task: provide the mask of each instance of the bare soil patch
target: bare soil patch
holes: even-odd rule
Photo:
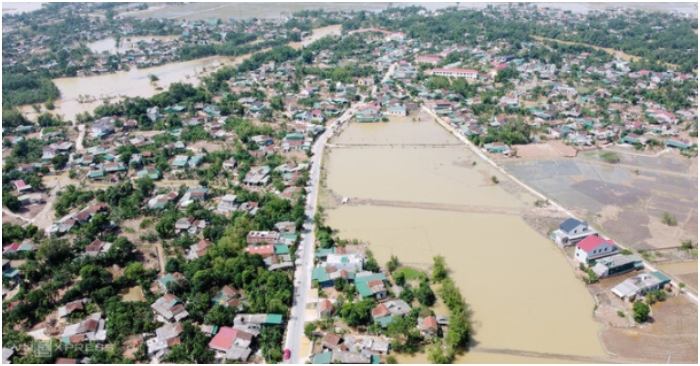
[[[577,153],[576,149],[570,146],[567,146],[558,140],[553,140],[545,143],[537,144],[518,145],[517,150],[518,156],[522,158],[528,158],[532,159],[543,158],[552,158],[575,157]]]
[[[611,328],[603,332],[601,337],[608,351],[622,358],[657,363],[698,363],[698,331],[697,327],[698,315],[698,306],[685,296],[677,296],[652,305],[652,322],[636,328],[625,329],[621,328]]]

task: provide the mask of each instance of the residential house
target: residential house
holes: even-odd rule
[[[211,241],[205,239],[201,239],[198,243],[191,245],[188,251],[186,258],[192,260],[197,259],[205,255],[208,247],[212,245]]]
[[[408,113],[406,107],[402,105],[398,104],[394,104],[388,107],[387,114],[389,115],[396,116],[400,116],[404,117],[408,115]]]
[[[209,347],[216,352],[219,358],[224,358],[229,361],[235,361],[246,362],[249,357],[251,352],[250,346],[253,339],[254,335],[241,330],[228,327],[221,327],[215,336],[211,340],[209,343]]]
[[[71,344],[87,342],[103,342],[107,339],[107,334],[105,326],[105,319],[103,319],[101,313],[93,313],[87,320],[74,324],[65,326],[62,336],[62,342],[65,344]]]
[[[106,253],[111,248],[112,244],[108,242],[104,242],[96,238],[92,243],[87,246],[85,250],[85,255],[93,257]]]
[[[327,332],[324,336],[322,340],[322,347],[325,349],[335,350],[335,349],[339,348],[342,342],[342,337],[338,335],[333,333]]]
[[[166,324],[159,328],[157,328],[155,332],[156,336],[146,341],[149,356],[153,357],[157,360],[161,360],[164,355],[174,346],[181,343],[179,335],[183,332],[183,327],[181,323],[177,322],[178,323]]]
[[[612,293],[622,299],[628,299],[631,301],[638,295],[643,295],[650,291],[661,289],[668,284],[671,283],[671,279],[659,271],[648,274],[649,273],[643,273],[631,278],[625,280],[613,288],[611,289]]]
[[[190,204],[197,201],[205,201],[208,197],[208,193],[209,189],[205,187],[201,187],[197,188],[189,188],[185,193],[178,203],[178,207],[183,208],[187,207]]]
[[[558,228],[558,229],[551,233],[551,238],[558,244],[564,246],[573,245],[591,235],[599,235],[596,231],[590,227],[586,221],[580,221],[573,218],[569,218],[561,223]]]
[[[59,318],[69,317],[72,313],[79,311],[85,311],[84,303],[88,301],[87,299],[81,299],[66,304],[58,308],[58,314]]]
[[[328,317],[332,316],[333,312],[333,304],[327,299],[323,299],[319,302],[318,307],[319,317]]]
[[[381,273],[376,274],[374,273],[357,273],[355,279],[355,285],[361,297],[364,298],[373,297],[378,300],[382,299],[387,296],[387,290],[384,283],[386,279],[385,275]]]
[[[32,188],[32,186],[28,184],[25,183],[24,180],[17,180],[12,183],[16,186],[15,187],[19,193],[30,192],[31,192]]]
[[[19,270],[14,268],[12,268],[12,266],[9,260],[4,260],[3,258],[2,265],[2,275],[3,279],[8,279],[12,281],[16,281],[19,280]]]
[[[427,316],[429,317],[419,318],[418,321],[418,328],[421,333],[424,337],[433,337],[437,334],[438,328],[437,319],[433,316]]]
[[[617,254],[612,256],[598,259],[592,269],[595,274],[600,278],[605,278],[625,273],[634,270],[644,269],[644,265],[642,259],[635,255],[629,255]]]
[[[168,293],[157,299],[151,306],[156,314],[159,321],[169,323],[178,322],[188,316],[189,314],[185,309],[179,298],[172,294]]]
[[[269,166],[265,165],[266,166],[261,166],[251,167],[249,171],[243,181],[244,184],[253,186],[254,185],[267,185],[270,179],[269,174],[271,170]]]
[[[590,235],[576,244],[575,259],[582,263],[586,264],[593,260],[618,253],[619,249],[618,247],[612,239],[605,239],[596,235]]]
[[[666,140],[666,146],[676,148],[680,150],[688,150],[691,146],[691,142],[678,138],[670,138]]]
[[[221,200],[217,206],[217,210],[224,213],[229,212],[235,211],[240,206],[237,202],[237,196],[232,194],[226,194]]]
[[[280,237],[280,233],[272,231],[252,231],[247,234],[246,240],[248,245],[253,245],[262,243],[269,244],[273,244],[279,241]]]
[[[257,254],[263,257],[263,258],[267,258],[275,254],[275,246],[273,245],[259,245],[257,246],[249,246],[245,248],[245,252],[246,252],[252,255]]]

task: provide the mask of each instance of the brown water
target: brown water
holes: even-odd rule
[[[462,356],[456,361],[462,363],[515,363],[576,362],[568,356],[606,357],[596,334],[603,328],[591,318],[594,302],[582,282],[576,279],[572,269],[559,250],[548,240],[533,230],[519,216],[500,214],[499,210],[532,207],[533,196],[514,197],[498,185],[491,184],[478,170],[487,168],[482,161],[472,168],[470,162],[476,159],[467,148],[418,148],[333,148],[329,158],[327,186],[340,196],[412,202],[425,202],[478,205],[493,208],[493,213],[480,213],[358,205],[345,205],[327,211],[329,225],[338,229],[342,238],[356,238],[368,241],[380,264],[386,262],[393,253],[405,264],[424,265],[432,263],[432,257],[439,254],[446,257],[452,276],[460,287],[473,313],[475,351]],[[377,124],[351,124],[333,144],[374,143],[457,142],[435,123],[390,122]],[[427,361],[424,355],[399,357],[402,363],[423,363]],[[483,353],[478,350],[507,353]],[[545,358],[531,357],[533,352]]]
[[[118,50],[122,52],[129,49],[138,48],[137,43],[141,41],[148,43],[151,43],[156,40],[161,40],[165,41],[170,40],[177,39],[177,36],[158,36],[154,35],[150,36],[135,36],[123,37],[121,38],[119,47],[117,47],[115,37],[108,37],[101,40],[89,43],[87,47],[97,54],[106,51],[111,54],[113,54]]]
[[[214,56],[183,62],[176,62],[144,69],[132,68],[128,71],[85,77],[58,78],[53,80],[61,92],[61,98],[53,104],[57,107],[53,112],[61,115],[68,120],[75,120],[75,116],[79,113],[87,112],[92,113],[95,107],[103,104],[105,99],[115,102],[124,97],[141,97],[148,98],[159,92],[158,87],[165,91],[171,83],[180,82],[190,83],[197,86],[200,82],[199,77],[205,76],[224,65],[235,65],[250,57],[252,53],[236,57]],[[312,42],[327,35],[339,33],[340,25],[335,25],[316,29],[310,37],[304,39],[303,43]],[[36,119],[37,115],[32,106],[26,105],[19,109],[30,119]],[[94,46],[108,51],[116,46],[114,40],[110,42],[104,42]],[[153,84],[148,77],[152,74],[157,76],[159,80]],[[294,43],[289,45],[297,49],[301,48],[301,43]],[[158,39],[158,37],[146,35],[145,39]],[[95,101],[80,103],[87,99]],[[264,49],[257,52],[263,52],[270,49]]]

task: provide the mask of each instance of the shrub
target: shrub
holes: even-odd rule
[[[671,213],[665,211],[662,215],[661,222],[666,225],[671,226],[676,226],[677,224],[677,220],[675,216],[676,215],[670,214]]]
[[[620,311],[617,311],[617,313],[618,317],[622,318],[626,317],[625,316],[624,312]]]
[[[498,178],[496,176],[492,176],[491,179],[491,180],[494,184],[498,184],[499,182]]]
[[[606,162],[612,164],[618,163],[620,162],[620,158],[618,154],[613,152],[607,151],[609,152],[602,153],[600,156],[601,159]]]

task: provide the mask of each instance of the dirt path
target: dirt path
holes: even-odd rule
[[[538,210],[528,208],[524,209],[491,207],[474,205],[451,204],[422,202],[409,202],[384,200],[368,199],[350,198],[348,205],[352,206],[357,205],[365,205],[389,207],[406,208],[463,212],[483,213],[512,215],[520,217],[526,216],[564,217],[558,210],[536,209]]]
[[[159,269],[161,275],[165,274],[165,253],[161,243],[157,242],[155,245],[156,250],[156,254],[160,268]]]
[[[78,136],[76,140],[76,144],[75,145],[76,151],[81,151],[84,149],[83,142],[85,135],[86,131],[85,129],[85,125],[81,124],[78,127],[79,132]]]

